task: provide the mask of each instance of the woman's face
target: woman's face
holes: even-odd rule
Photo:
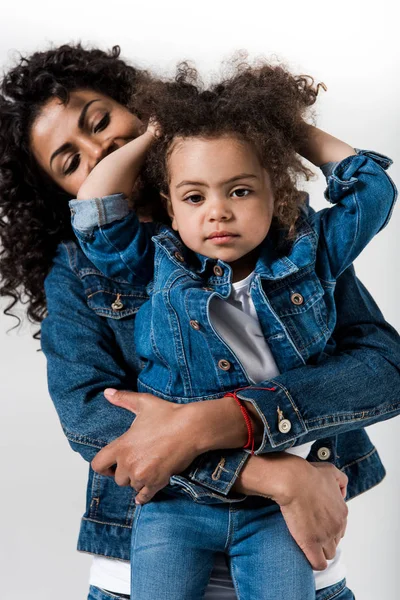
[[[109,97],[92,90],[77,90],[70,93],[70,98],[66,106],[57,98],[53,97],[45,104],[32,125],[31,134],[31,147],[33,155],[42,169],[49,175],[51,179],[72,196],[75,197],[80,187],[94,166],[108,154],[140,135],[142,126],[141,121],[127,109]]]

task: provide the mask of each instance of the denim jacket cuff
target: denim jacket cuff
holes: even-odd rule
[[[357,173],[366,164],[371,161],[386,171],[392,163],[392,160],[386,156],[373,151],[365,150],[355,149],[356,154],[348,157],[337,163],[331,162],[322,165],[321,169],[327,179],[327,187],[324,194],[326,199],[333,203],[335,203],[342,199],[345,194],[358,182]]]
[[[255,454],[260,454],[267,451],[266,448],[273,448],[280,451],[285,450],[293,446],[297,441],[299,437],[307,433],[307,428],[298,409],[295,404],[293,399],[287,389],[273,380],[269,380],[268,387],[253,387],[245,388],[237,392],[237,397],[242,400],[251,402],[257,411],[263,423],[264,427],[263,439],[259,447],[255,450]]]
[[[127,199],[123,194],[113,194],[113,195],[87,200],[71,200],[69,203],[71,214],[72,225],[75,231],[79,231],[83,233],[91,233],[95,227],[101,227],[124,218],[130,212]]]
[[[223,450],[208,452],[202,455],[195,460],[188,474],[191,480],[225,496],[229,493],[237,478],[240,472],[250,455],[249,452],[242,450]],[[244,498],[244,496],[238,495],[239,497]]]

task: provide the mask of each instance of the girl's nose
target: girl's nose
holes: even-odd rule
[[[228,200],[224,198],[217,198],[210,201],[208,216],[210,221],[224,221],[229,219],[232,215],[230,206]]]

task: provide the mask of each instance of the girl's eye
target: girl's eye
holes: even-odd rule
[[[64,175],[66,176],[71,174],[75,171],[76,171],[80,164],[80,156],[79,154],[75,154],[70,161],[68,166],[64,171]]]
[[[232,192],[232,195],[235,195],[235,193],[237,197],[242,198],[248,196],[251,192],[250,190],[241,188],[238,188]]]
[[[98,133],[102,131],[109,125],[110,121],[110,117],[109,113],[106,113],[102,119],[94,126],[93,131],[94,133]]]
[[[194,194],[185,198],[184,199],[185,202],[188,202],[192,204],[197,204],[203,200],[203,198],[201,195],[197,194]]]

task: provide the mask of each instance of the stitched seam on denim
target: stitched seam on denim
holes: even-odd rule
[[[179,367],[179,372],[185,395],[189,393],[190,397],[193,393],[192,383],[190,373],[189,366],[186,359],[185,346],[179,318],[179,313],[172,304],[170,297],[170,289],[163,294],[164,303],[167,309],[167,313],[174,341],[175,352]],[[172,318],[174,322],[172,323]]]
[[[68,257],[68,261],[71,269],[79,278],[79,273],[77,268],[76,267],[76,256],[77,254],[76,247],[74,244],[73,249],[75,250],[74,255],[74,260],[70,252],[70,243],[63,243],[63,245],[66,249]]]
[[[377,452],[376,448],[374,447],[370,452],[363,456],[341,467],[341,470],[343,470],[350,467],[367,459]]]
[[[90,504],[90,517],[93,518],[97,517],[97,512],[99,507],[100,499],[100,491],[101,487],[100,476],[94,471],[92,481],[92,486],[91,493],[92,491],[92,496]]]
[[[92,292],[92,288],[89,288],[85,291],[88,293],[87,298],[89,299],[99,293],[103,293],[107,294],[112,295],[120,294],[120,296],[126,298],[126,297],[131,298],[141,298],[146,299],[149,297],[145,294],[132,294],[120,292],[116,290],[112,290],[101,288],[96,290]]]
[[[93,587],[95,589],[99,590],[103,596],[106,596],[107,598],[111,598],[119,600],[125,600],[126,596],[117,595],[102,588],[100,588],[97,586],[90,586]]]
[[[78,550],[79,553],[88,554],[92,556],[102,556],[109,559],[118,561],[129,562],[129,560],[127,559],[116,558],[115,556],[108,555],[98,552],[89,551],[85,550]]]
[[[75,442],[92,447],[101,448],[110,442],[103,440],[98,440],[87,437],[89,436],[79,434],[75,434],[71,432],[64,428],[63,429],[64,433],[69,441]]]
[[[355,421],[361,421],[369,418],[372,416],[382,416],[398,410],[400,406],[400,402],[394,404],[388,405],[388,407],[382,410],[372,409],[354,413],[336,413],[333,415],[327,415],[306,420],[307,425],[308,425],[314,422],[318,423],[318,427],[309,427],[310,431],[317,428],[322,428],[329,427],[333,425],[342,424]],[[319,425],[320,421],[327,419],[332,419],[329,423]]]
[[[160,398],[171,401],[175,402],[179,401],[180,403],[193,402],[205,400],[212,400],[221,398],[221,392],[217,392],[216,394],[201,396],[197,396],[187,397],[183,396],[181,397],[177,396],[173,396],[166,394],[161,390],[156,389],[146,383],[140,381],[141,385],[147,389],[151,391],[157,393],[154,395],[159,395]]]
[[[118,523],[105,521],[101,521],[97,519],[93,519],[89,517],[82,517],[82,521],[84,521],[96,523],[102,525],[106,525],[120,527],[126,529],[131,529],[131,527],[129,526]]]
[[[286,336],[294,351],[303,364],[306,364],[304,359],[289,335],[285,325],[278,316],[278,315],[273,308],[267,296],[262,287],[260,279],[256,283],[260,296],[264,298],[267,305],[270,311],[275,318],[281,326]]]
[[[330,595],[326,597],[323,598],[323,600],[330,600],[333,598],[334,598],[344,590],[346,586],[346,580],[344,580],[344,582],[342,586],[339,590],[337,590]]]
[[[128,506],[127,511],[125,522],[127,526],[132,526],[133,519],[136,511],[136,506],[135,501],[136,495],[135,491],[132,491],[131,499]]]

